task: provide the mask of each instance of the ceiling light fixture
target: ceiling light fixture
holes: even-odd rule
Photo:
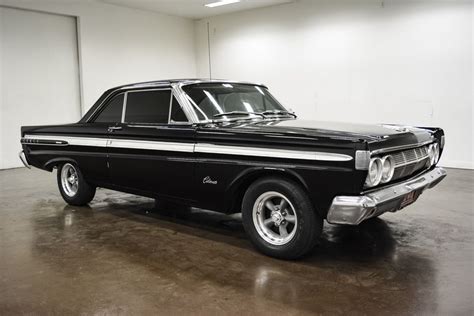
[[[226,5],[240,2],[240,0],[219,0],[221,1],[214,2],[207,4],[205,4],[206,7],[210,7],[210,8],[222,6]]]

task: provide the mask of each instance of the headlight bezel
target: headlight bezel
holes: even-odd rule
[[[380,183],[382,176],[382,159],[378,157],[374,157],[370,159],[367,176],[365,183],[366,187],[374,187],[380,184]],[[372,167],[376,165],[376,169],[373,170]],[[375,174],[372,172],[375,170]]]
[[[430,167],[433,166],[437,164],[440,158],[440,148],[438,143],[436,142],[431,144],[430,144],[428,148],[429,162]]]
[[[387,155],[381,158],[382,162],[382,168],[381,172],[382,174],[380,183],[387,183],[391,181],[393,177],[395,170],[395,162],[393,156],[389,155]],[[389,163],[387,170],[385,164]]]

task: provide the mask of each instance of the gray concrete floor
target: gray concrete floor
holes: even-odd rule
[[[99,314],[269,314],[273,313],[294,314],[324,313],[329,314],[447,314],[469,315],[473,314],[473,215],[474,171],[449,169],[447,178],[435,189],[425,192],[415,204],[396,214],[388,214],[357,227],[326,226],[318,247],[305,259],[293,262],[276,260],[257,253],[246,238],[240,222],[232,217],[199,210],[153,210],[153,200],[100,189],[90,207],[72,207],[65,204],[57,191],[54,174],[37,170],[16,169],[0,171],[0,314]]]

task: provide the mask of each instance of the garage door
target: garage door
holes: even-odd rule
[[[22,165],[17,156],[21,148],[19,143],[20,137],[20,126],[76,122],[80,116],[80,101],[78,56],[76,32],[76,21],[73,17],[0,7],[0,169],[18,167]]]

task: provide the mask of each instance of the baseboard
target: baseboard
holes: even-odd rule
[[[449,160],[445,161],[441,160],[439,164],[440,166],[444,167],[462,169],[474,169],[474,162],[464,161],[455,161]]]

